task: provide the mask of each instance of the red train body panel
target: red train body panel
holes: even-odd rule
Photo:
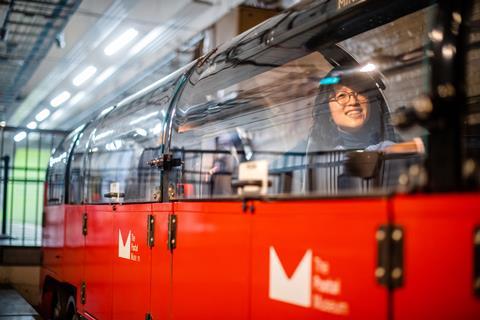
[[[290,319],[386,318],[392,298],[395,319],[452,318],[474,319],[480,316],[480,301],[474,296],[472,288],[474,227],[480,224],[480,194],[468,194],[403,196],[391,198],[251,202],[255,212],[244,212],[242,202],[181,202],[173,204],[118,205],[86,206],[89,217],[89,231],[97,234],[82,247],[80,236],[66,248],[64,257],[76,263],[62,264],[64,281],[75,284],[84,278],[88,288],[87,303],[78,309],[98,319],[131,319],[144,317],[147,309],[156,318],[172,316],[176,319],[205,318],[265,319],[270,317]],[[405,273],[404,286],[392,292],[377,282],[375,275],[377,256],[376,234],[379,226],[386,224],[392,215],[396,225],[404,227]],[[174,214],[178,220],[177,246],[172,254],[167,248],[168,216]],[[69,215],[83,212],[82,207],[74,208],[70,206],[67,210],[68,230],[74,225],[81,234],[81,213],[69,220]],[[155,246],[148,248],[146,220],[150,214],[155,217]],[[121,248],[130,249],[128,259],[120,252]]]
[[[378,226],[387,223],[387,199],[352,199],[348,201],[337,200],[294,202],[258,203],[253,220],[252,267],[252,318],[261,319],[273,314],[279,317],[309,319],[320,316],[326,319],[344,317],[360,319],[385,317],[387,313],[387,290],[376,283],[374,274],[376,259],[375,233]],[[292,294],[301,292],[300,287],[288,287],[300,271],[301,263],[309,261],[307,280],[303,285],[307,299],[303,304]],[[282,297],[283,293],[290,291],[293,296]]]
[[[420,196],[399,197],[393,201],[395,223],[403,226],[405,230],[405,285],[394,293],[395,309],[395,318],[408,319],[423,319],[434,314],[436,319],[449,319],[454,318],[473,319],[479,316],[479,299],[472,294],[474,285],[472,281],[474,264],[473,260],[475,235],[474,229],[480,225],[480,198],[478,193],[475,194],[456,194],[436,196]],[[450,306],[442,309],[438,306]]]
[[[179,319],[190,319],[193,311],[201,319],[210,319],[214,317],[219,317],[231,319],[245,319],[249,316],[250,292],[249,276],[251,272],[251,218],[242,213],[240,203],[210,203],[206,202],[199,205],[194,203],[175,203],[174,212],[178,218],[177,238],[183,241],[177,245],[185,250],[175,250],[173,254],[172,284],[173,288],[172,316]]]

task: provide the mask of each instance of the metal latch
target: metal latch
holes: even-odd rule
[[[149,166],[158,168],[165,171],[167,170],[171,170],[173,167],[177,167],[182,165],[182,163],[181,159],[177,158],[173,158],[172,154],[168,153],[167,153],[165,154],[164,154],[160,157],[153,159],[147,162]]]
[[[81,299],[81,304],[83,304],[83,306],[86,302],[86,283],[83,281],[82,280],[81,287],[80,297]]]
[[[149,248],[154,246],[154,229],[155,217],[152,215],[148,215],[147,218],[147,240]]]
[[[88,233],[88,217],[87,213],[84,213],[82,219],[82,233],[85,237]]]
[[[170,214],[168,218],[168,237],[167,246],[168,250],[173,251],[176,247],[176,243],[177,243],[176,239],[177,227],[178,219],[177,215],[173,214]]]
[[[375,275],[378,283],[385,286],[390,289],[401,287],[403,284],[404,274],[403,259],[404,233],[403,228],[397,225],[382,225],[377,229],[376,236],[378,252],[377,255],[377,266],[375,271]]]

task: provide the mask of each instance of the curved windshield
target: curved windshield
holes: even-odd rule
[[[186,87],[178,104],[173,124],[171,151],[183,160],[183,167],[176,171],[175,184],[179,198],[204,198],[236,194],[255,178],[244,180],[239,172],[242,162],[263,161],[268,164],[268,194],[304,194],[309,193],[336,194],[344,192],[362,193],[395,189],[401,185],[402,175],[411,165],[422,161],[426,131],[420,128],[404,133],[395,132],[390,113],[410,105],[430,91],[426,84],[430,73],[423,53],[428,41],[426,30],[434,7],[430,7],[358,34],[356,30],[343,31],[342,40],[332,43],[322,39],[323,25],[243,59],[214,58],[199,66]]]
[[[163,154],[163,145],[165,125],[168,109],[176,88],[177,77],[171,77],[159,87],[140,94],[108,114],[102,122],[97,125],[89,140],[88,152],[86,156],[86,202],[91,203],[106,203],[118,201],[133,202],[160,201],[161,171],[157,168],[149,165],[149,161],[156,159]]]
[[[53,152],[48,163],[47,182],[47,195],[46,197],[47,205],[52,205],[63,204],[66,198],[65,191],[66,176],[69,156],[76,141],[84,126],[81,126],[69,134],[57,147]]]

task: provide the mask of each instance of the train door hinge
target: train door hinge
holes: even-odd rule
[[[86,284],[83,280],[81,284],[80,297],[81,303],[83,306],[86,302]]]
[[[168,237],[167,246],[168,250],[172,251],[176,248],[177,238],[176,240],[178,218],[176,214],[170,214],[168,217]]]
[[[473,263],[474,261],[473,271],[474,269],[473,287],[476,298],[480,298],[480,226],[476,226],[474,232],[474,238],[473,242],[474,248],[474,256]]]
[[[404,231],[401,226],[389,224],[390,225],[382,225],[376,230],[377,250],[377,266],[375,271],[375,275],[378,283],[386,287],[391,290],[403,286],[404,275],[403,256],[404,252],[403,248],[404,244]]]
[[[154,245],[154,231],[155,217],[152,215],[148,215],[147,218],[147,242],[149,247],[152,248]]]
[[[82,219],[82,233],[85,237],[88,233],[88,217],[87,213],[84,213]]]
[[[150,313],[146,313],[145,318],[145,320],[152,320],[153,319],[151,314]]]
[[[242,202],[242,212],[245,213],[250,212],[248,213],[254,214],[255,212],[255,206],[254,201],[250,201],[246,199],[243,199]]]

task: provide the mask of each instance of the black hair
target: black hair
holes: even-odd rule
[[[379,86],[367,73],[361,72],[355,72],[351,70],[343,70],[337,67],[329,72],[321,81],[313,109],[313,117],[314,121],[311,130],[308,142],[307,151],[326,151],[336,149],[340,147],[346,149],[358,149],[367,147],[387,140],[398,143],[398,139],[391,124],[388,108]],[[368,117],[360,130],[354,134],[350,134],[340,130],[333,121],[330,111],[329,102],[335,93],[334,86],[337,84],[345,85],[357,92],[361,92],[368,97],[369,103],[369,108]]]

